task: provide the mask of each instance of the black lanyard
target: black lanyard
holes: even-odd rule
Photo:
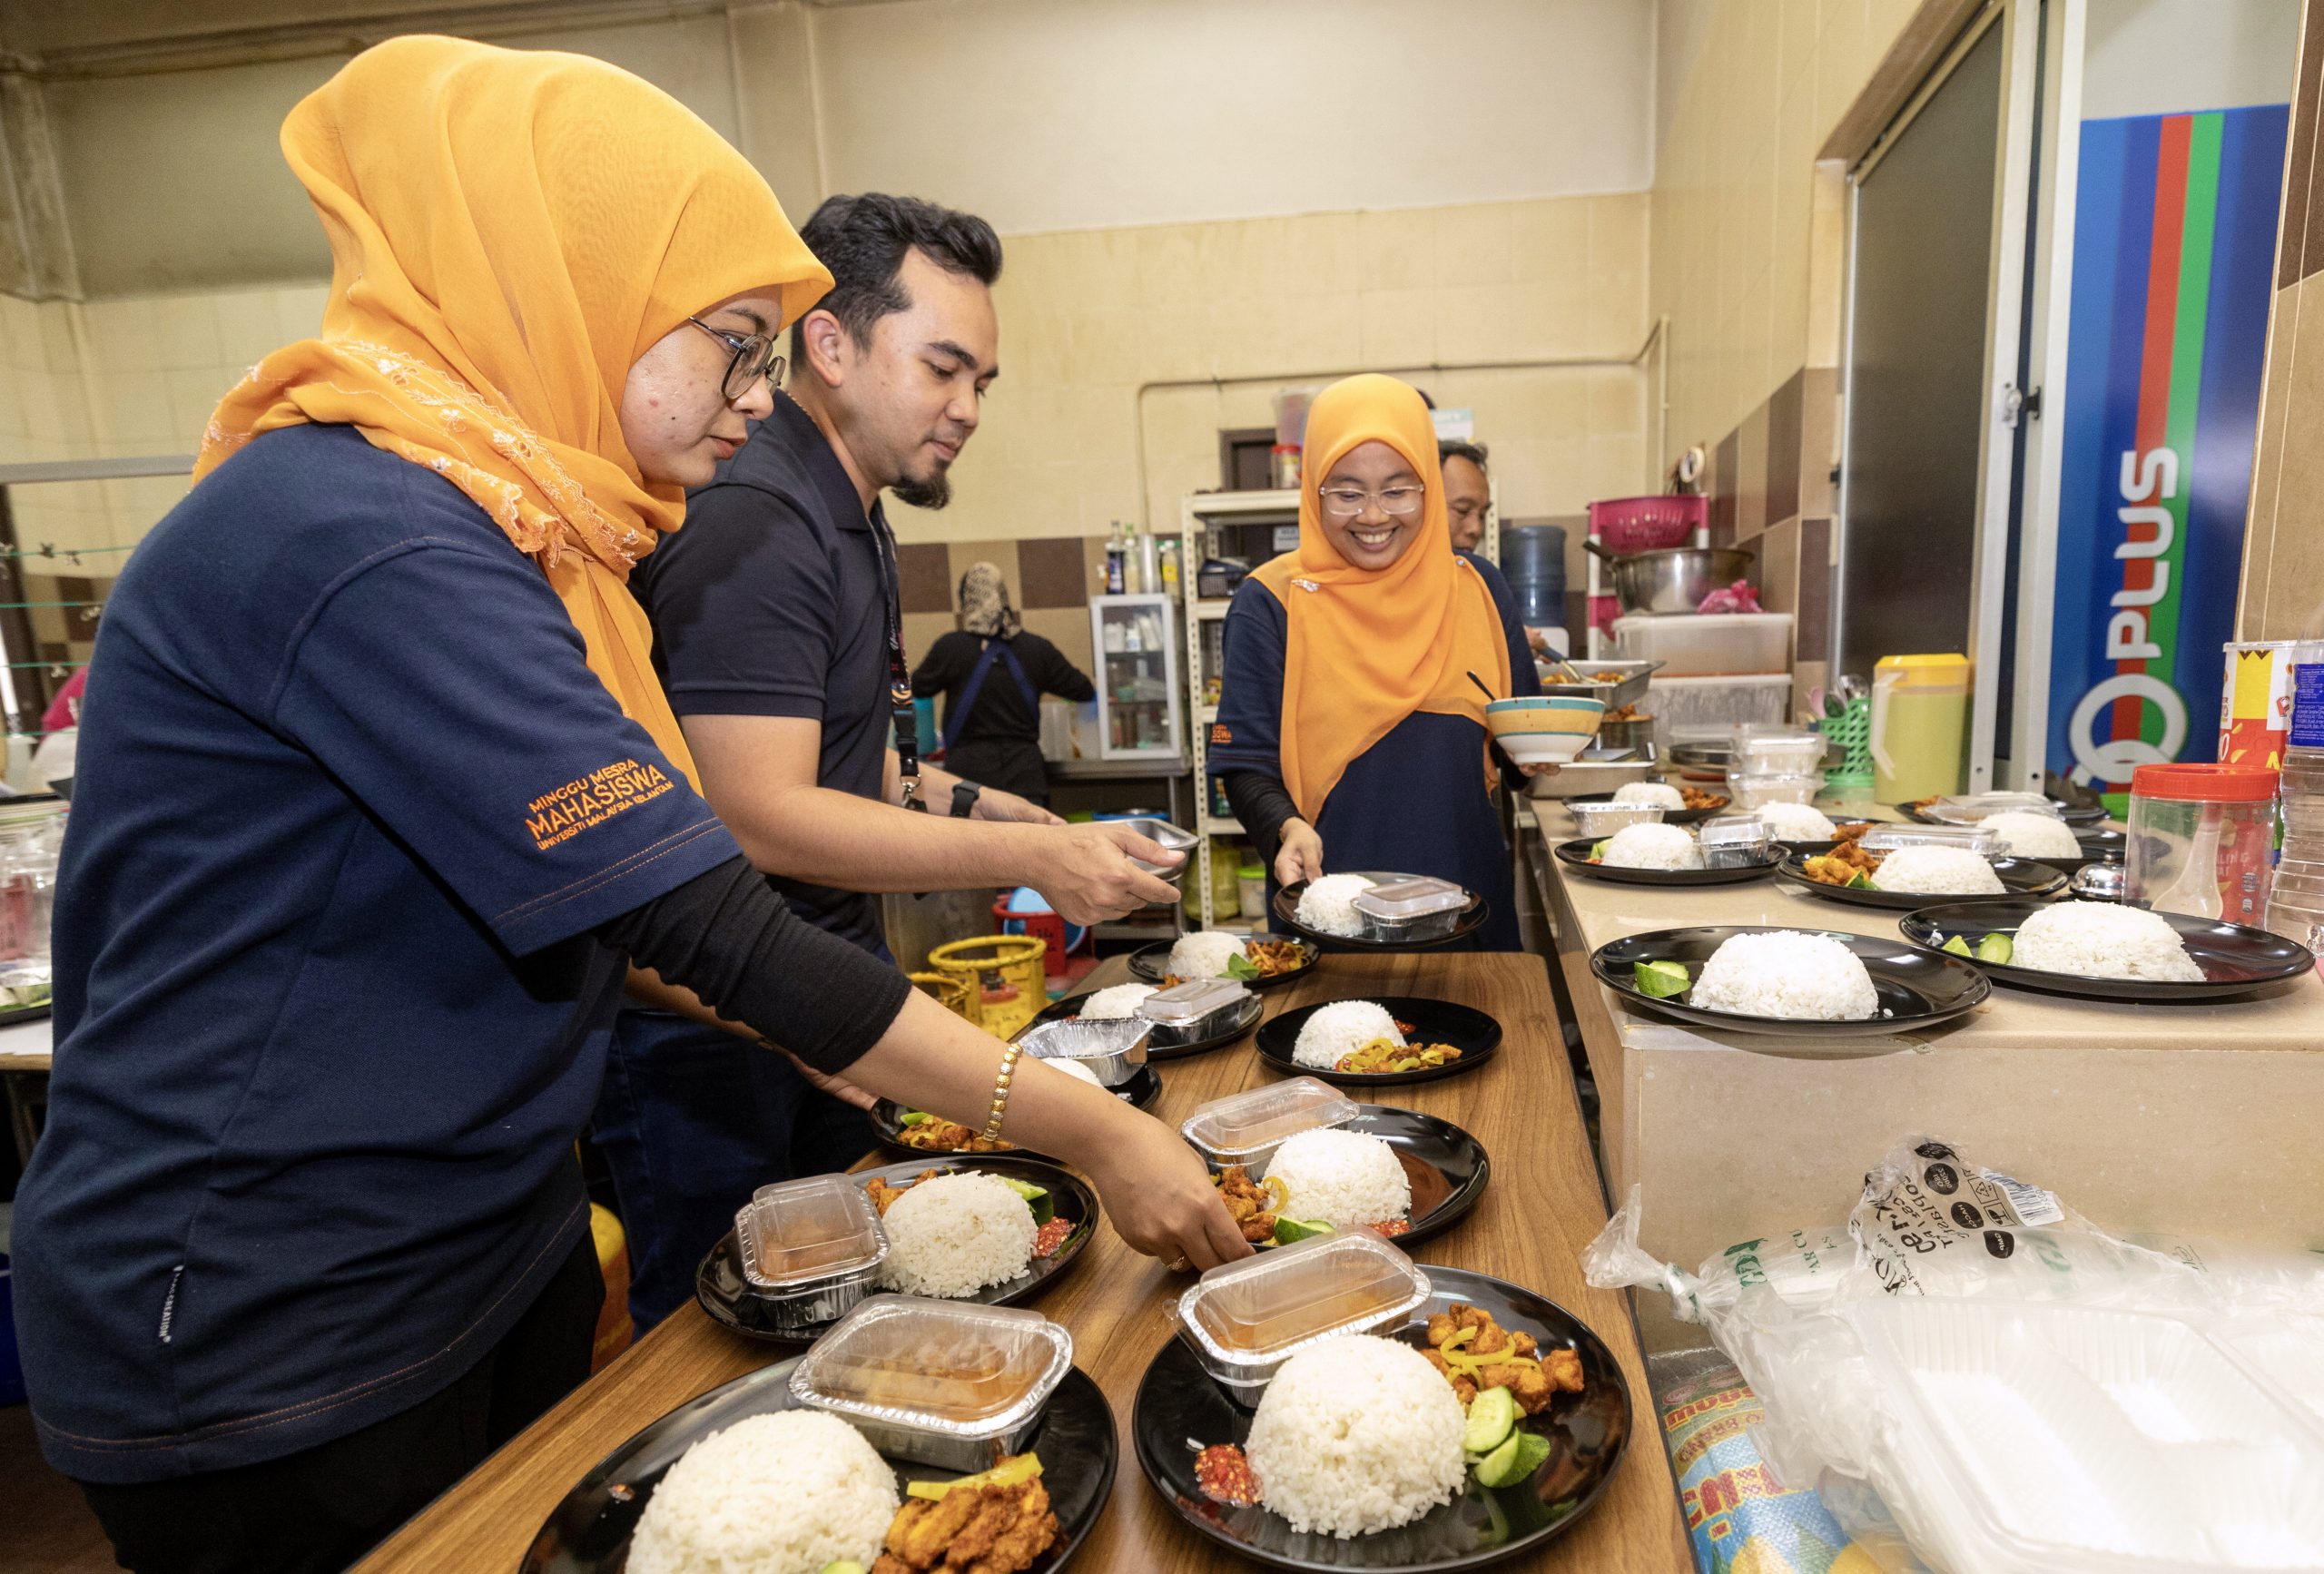
[[[927,812],[927,805],[920,794],[920,765],[917,748],[917,714],[901,635],[899,581],[893,540],[875,505],[866,517],[874,539],[885,622],[893,741],[902,787],[902,804],[905,809]]]

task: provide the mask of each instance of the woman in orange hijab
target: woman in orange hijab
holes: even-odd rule
[[[97,645],[53,924],[55,1062],[48,1123],[14,1210],[15,1323],[42,1450],[83,1488],[128,1569],[274,1574],[341,1569],[585,1376],[602,1291],[574,1146],[596,1101],[630,960],[816,1068],[1062,1156],[1091,1174],[1116,1229],[1139,1248],[1202,1267],[1248,1252],[1192,1152],[1171,1131],[1099,1088],[1010,1054],[859,949],[796,920],[694,791],[625,578],[769,405],[776,337],[829,283],[751,166],[680,104],[634,76],[586,58],[409,36],[364,53],[290,113],[281,143],[330,234],[335,275],[320,336],[271,354],[217,408],[193,490],[143,541],[115,588]]]
[[[1493,911],[1476,941],[1486,949],[1518,948],[1509,855],[1489,795],[1496,779],[1475,673],[1499,696],[1539,694],[1538,679],[1510,592],[1491,563],[1452,549],[1432,418],[1417,390],[1392,378],[1366,373],[1330,386],[1310,406],[1303,457],[1299,547],[1260,567],[1237,592],[1224,626],[1224,684],[1207,759],[1281,885],[1340,870],[1435,875],[1485,895]]]

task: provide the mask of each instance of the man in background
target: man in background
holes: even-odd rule
[[[1179,894],[1131,861],[1173,866],[1180,857],[1118,825],[1068,825],[1032,803],[911,761],[911,725],[897,729],[896,687],[910,716],[910,665],[902,644],[895,548],[880,500],[883,490],[926,509],[950,500],[949,468],[979,425],[980,404],[998,373],[998,321],[990,290],[1002,266],[1000,239],[983,220],[916,200],[873,193],[828,199],[801,231],[834,286],[791,330],[792,371],[769,416],[689,500],[686,523],[641,564],[630,581],[655,625],[655,661],[712,807],[801,916],[886,959],[875,893],[1032,885],[1070,922],[1097,922]],[[612,1171],[632,1254],[632,1312],[642,1332],[691,1295],[694,1266],[759,1185],[845,1167],[874,1140],[860,1101],[809,1084],[786,1059],[675,1015],[632,1008],[618,1028],[593,1130]]]
[[[1463,440],[1443,439],[1438,443],[1452,544],[1458,551],[1478,551],[1484,536],[1491,502],[1486,448],[1482,445]]]

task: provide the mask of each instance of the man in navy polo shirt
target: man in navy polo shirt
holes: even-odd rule
[[[947,470],[979,423],[979,406],[998,373],[998,324],[990,290],[1002,265],[1000,240],[982,220],[911,199],[872,194],[828,199],[801,232],[836,283],[793,331],[791,382],[743,447],[689,503],[687,521],[631,579],[655,625],[655,659],[713,807],[800,915],[886,958],[874,893],[1033,885],[1071,922],[1099,921],[1179,894],[1130,861],[1171,864],[1177,856],[1117,825],[1068,825],[1025,800],[921,765],[906,812],[907,776],[893,747],[892,682],[909,685],[891,538],[879,498],[884,489],[920,507],[941,507],[950,497]],[[694,1266],[758,1185],[845,1166],[872,1145],[862,1109],[813,1087],[788,1064],[683,1018],[635,1008],[623,1013],[593,1131],[614,1175],[632,1255],[631,1311],[643,1331],[690,1295]]]

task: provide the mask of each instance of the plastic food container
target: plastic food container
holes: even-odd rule
[[[1592,840],[1603,839],[1630,825],[1661,821],[1665,812],[1661,805],[1609,802],[1570,802],[1568,806],[1575,820],[1579,834]]]
[[[1981,793],[1942,796],[1925,806],[1925,812],[1935,821],[1955,825],[1973,825],[1994,814],[2005,812],[2036,812],[2063,820],[2054,802],[2045,795],[2021,792],[1997,791]]]
[[[1201,1105],[1181,1126],[1181,1134],[1216,1168],[1242,1164],[1255,1179],[1263,1175],[1266,1164],[1282,1142],[1304,1130],[1340,1126],[1358,1114],[1361,1107],[1334,1087],[1314,1077],[1300,1077],[1256,1087]]]
[[[1794,728],[1773,728],[1747,724],[1738,728],[1730,751],[1729,777],[1770,777],[1819,774],[1827,741],[1819,733]]]
[[[1809,804],[1822,786],[1822,773],[1743,774],[1730,769],[1724,783],[1734,809],[1745,812],[1770,802]]]
[[[1749,674],[1787,674],[1794,617],[1785,613],[1730,614],[1631,614],[1619,616],[1611,625],[1618,656],[1625,660],[1659,661],[1664,664],[1657,679],[1692,675]]]
[[[1699,824],[1697,834],[1705,869],[1731,869],[1761,866],[1767,863],[1774,840],[1768,825],[1753,814],[1731,814],[1714,817]]]
[[[1928,846],[1961,848],[1990,860],[2006,856],[2002,839],[1997,833],[1972,827],[1951,827],[1908,825],[1887,825],[1867,831],[1858,841],[1866,851],[1885,854],[1907,847]]]
[[[1741,724],[1780,725],[1791,707],[1792,680],[1787,673],[1775,674],[1668,678],[1658,673],[1652,681],[1647,705],[1654,717],[1653,734],[1658,751],[1666,754],[1683,743],[1715,743],[1728,752],[1720,767],[1730,762],[1735,729]]]
[[[2141,764],[2132,772],[2124,898],[2126,905],[2263,926],[2273,877],[2273,852],[2278,827],[2277,772],[2259,767],[2201,763]]]
[[[967,1472],[987,1470],[1001,1456],[1021,1451],[1050,1396],[1072,1365],[1073,1345],[1070,1333],[1034,1312],[885,1294],[869,1298],[812,1345],[788,1379],[790,1392],[802,1403],[847,1418],[882,1455]]]
[[[1406,941],[1439,938],[1452,933],[1471,900],[1462,886],[1433,877],[1413,877],[1377,884],[1354,897],[1352,904],[1364,921],[1369,939]]]
[[[824,1323],[851,1312],[871,1293],[890,1247],[877,1211],[868,1194],[847,1176],[823,1175],[760,1187],[734,1220],[743,1275],[775,1325],[794,1332]]]
[[[1211,1270],[1179,1297],[1178,1326],[1205,1370],[1241,1403],[1255,1406],[1275,1374],[1290,1357],[1329,1338],[1398,1325],[1428,1300],[1432,1289],[1425,1274],[1402,1252],[1372,1231],[1356,1229],[1315,1237]]]
[[[1147,1043],[1155,1025],[1140,1016],[1097,1021],[1078,1019],[1037,1023],[1024,1030],[1017,1039],[1027,1053],[1042,1059],[1069,1059],[1080,1062],[1107,1087],[1117,1087],[1128,1081],[1147,1060]]]
[[[1190,1043],[1228,1030],[1253,994],[1246,986],[1227,978],[1194,979],[1156,991],[1138,1003],[1137,1014],[1152,1023],[1155,1040],[1167,1045]]]

